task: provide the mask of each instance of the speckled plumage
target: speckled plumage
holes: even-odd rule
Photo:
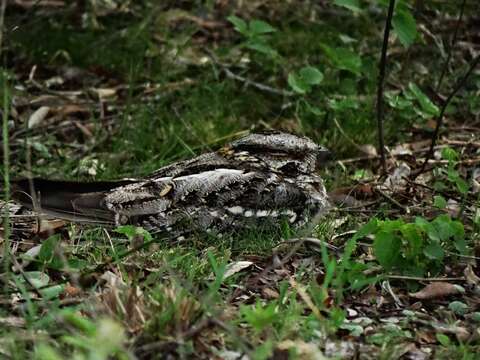
[[[217,151],[204,154],[189,160],[177,162],[160,169],[143,179],[106,183],[77,183],[33,180],[42,209],[75,221],[90,221],[114,225],[131,224],[141,226],[154,233],[169,232],[177,235],[191,231],[221,232],[254,226],[264,223],[279,224],[282,218],[297,226],[305,223],[315,214],[328,208],[327,196],[321,177],[314,172],[324,161],[328,151],[307,138],[279,132],[250,134],[225,146]],[[19,187],[28,192],[25,181],[16,183]]]

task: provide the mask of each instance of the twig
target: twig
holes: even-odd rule
[[[463,0],[461,6],[459,15],[452,39],[451,43],[448,50],[447,58],[441,73],[437,84],[436,90],[437,94],[440,90],[441,85],[443,81],[444,76],[448,68],[451,58],[453,51],[454,46],[457,40],[458,31],[460,26],[461,21],[463,16],[466,2],[466,0]]]
[[[292,92],[281,89],[274,88],[264,84],[257,82],[253,81],[249,79],[233,73],[228,67],[220,62],[216,56],[212,51],[208,49],[203,49],[211,59],[214,64],[220,67],[227,77],[236,81],[243,82],[246,86],[250,85],[262,91],[272,93],[276,95],[282,95],[280,96],[290,97],[296,95]]]
[[[378,138],[379,151],[381,160],[382,169],[384,174],[387,172],[384,139],[384,128],[383,123],[384,119],[383,96],[387,56],[387,52],[390,30],[395,4],[395,0],[390,0],[385,27],[380,61],[379,66],[379,71],[377,91],[377,116]]]
[[[8,204],[10,200],[10,169],[9,136],[8,121],[10,104],[9,93],[6,78],[3,87],[3,110],[2,129],[3,151],[3,176],[4,198],[5,204]],[[5,206],[4,219],[4,246],[3,255],[4,269],[6,274],[9,274],[9,270],[11,258],[10,245],[10,226],[8,206]],[[3,0],[2,4],[3,12],[6,5],[6,0]],[[0,17],[3,18],[3,13],[0,13]],[[0,34],[1,32],[4,24],[0,29]],[[0,21],[4,22],[1,18]],[[1,43],[0,48],[1,50]]]
[[[405,206],[399,203],[399,202],[389,195],[382,190],[377,187],[375,190],[377,192],[381,195],[386,199],[401,209],[406,213],[408,214],[410,212],[408,208],[408,207]]]
[[[392,279],[405,280],[424,281],[428,282],[429,281],[435,282],[448,281],[464,281],[466,277],[436,277],[428,278],[411,276],[395,275],[385,275],[386,278]]]
[[[338,120],[334,117],[333,116],[333,120],[338,130],[340,131],[341,135],[343,135],[347,141],[348,141],[361,152],[365,152],[360,145],[359,145],[349,136],[346,133],[338,122]]]
[[[431,144],[429,150],[422,166],[420,170],[413,174],[414,179],[420,174],[424,172],[426,166],[429,161],[433,156],[434,150],[437,140],[439,133],[440,128],[443,122],[444,113],[450,102],[456,94],[464,85],[473,71],[480,61],[480,55],[477,56],[472,62],[469,69],[466,73],[460,80],[457,84],[444,103],[441,109],[439,116],[437,120],[436,127],[432,136]]]
[[[293,238],[286,240],[283,241],[277,245],[277,247],[283,244],[291,243],[304,242],[312,244],[318,246],[326,246],[327,248],[336,252],[339,251],[339,248],[325,241],[312,237],[303,237],[299,238]]]

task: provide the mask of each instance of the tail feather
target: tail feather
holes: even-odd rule
[[[126,180],[110,182],[81,182],[49,180],[36,178],[38,179],[22,179],[12,181],[12,197],[27,207],[34,208],[44,214],[72,221],[100,224],[110,224],[114,223],[114,214],[106,208],[103,201],[106,192],[116,187],[128,184],[133,182],[133,180]],[[32,196],[32,188],[34,195],[36,196]]]

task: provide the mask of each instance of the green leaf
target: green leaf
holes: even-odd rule
[[[359,1],[357,0],[334,0],[334,3],[335,5],[344,7],[354,12],[359,12],[363,9],[360,8]]]
[[[388,270],[389,270],[395,266],[400,256],[401,243],[401,239],[394,234],[390,232],[382,231],[376,234],[373,246],[374,252],[377,260],[381,266]]]
[[[152,235],[145,229],[141,227],[137,227],[132,225],[123,225],[125,226],[120,226],[115,229],[114,231],[118,233],[120,233],[126,236],[130,240],[137,236],[143,236],[144,240],[148,241],[152,241]]]
[[[250,325],[257,331],[261,331],[267,326],[273,323],[278,316],[276,308],[278,307],[275,302],[270,303],[264,307],[259,301],[253,306],[240,306],[240,313],[246,322]]]
[[[463,315],[467,313],[469,309],[468,305],[460,301],[454,301],[449,304],[448,308],[458,315]]]
[[[50,263],[53,259],[55,254],[55,250],[60,239],[60,235],[56,233],[56,235],[51,236],[45,240],[42,244],[38,257],[38,261],[39,261],[44,264],[46,264]]]
[[[433,242],[424,248],[423,252],[425,256],[426,256],[430,259],[439,261],[443,260],[444,256],[444,251],[440,244],[436,242]]]
[[[343,99],[329,99],[328,102],[329,107],[333,110],[338,111],[350,110],[354,109],[358,109],[359,105],[359,103],[357,99],[349,98],[345,98]]]
[[[415,41],[417,34],[416,23],[414,18],[410,11],[403,9],[399,11],[397,10],[393,17],[392,22],[393,28],[398,37],[400,41],[405,47],[409,47]]]
[[[242,19],[234,15],[231,15],[226,19],[234,25],[235,30],[242,34],[246,36],[248,35],[248,27],[246,22]]]
[[[295,92],[299,94],[305,94],[310,90],[310,86],[307,84],[303,82],[302,78],[295,74],[294,73],[290,73],[287,80],[288,83],[293,90]]]
[[[322,72],[317,69],[317,68],[311,66],[307,66],[303,68],[302,68],[299,73],[305,83],[312,85],[316,85],[320,84],[323,80],[324,77]]]
[[[420,255],[423,243],[422,229],[415,224],[409,223],[401,226],[400,230],[404,239],[406,239],[408,243],[408,256],[414,257]]]
[[[249,24],[249,30],[251,35],[259,35],[264,34],[271,33],[276,31],[276,29],[269,24],[263,21],[259,20],[251,20]]]
[[[293,90],[299,94],[303,94],[307,93],[311,90],[311,86],[320,84],[323,79],[323,73],[314,67],[308,66],[303,68],[297,73],[290,73],[288,77],[288,83]]]
[[[437,339],[440,344],[446,347],[450,346],[451,344],[450,338],[446,335],[445,334],[437,333],[436,336]]]
[[[447,202],[444,197],[440,195],[436,195],[435,197],[434,195],[434,201],[433,206],[434,206],[440,209],[445,209],[447,205]]]
[[[41,343],[37,345],[35,345],[35,352],[34,350],[35,357],[33,357],[37,360],[61,360],[65,358],[57,352],[54,348],[50,346],[45,343]]]
[[[469,184],[463,179],[459,177],[458,176],[455,180],[455,183],[458,190],[461,194],[467,194],[469,190]]]
[[[460,156],[459,155],[457,151],[452,148],[448,147],[447,147],[443,149],[442,148],[441,154],[443,159],[453,162],[458,160]]]
[[[63,315],[63,320],[77,329],[88,336],[92,337],[96,334],[97,330],[96,325],[92,321],[85,317],[80,315],[79,313],[75,313],[71,310],[67,310]]]
[[[50,280],[49,276],[46,273],[38,271],[31,271],[27,272],[24,272],[24,275],[30,284],[36,288],[40,288],[44,287],[48,285]],[[19,277],[21,282],[25,282],[26,281],[22,278],[24,277]]]
[[[271,56],[273,57],[278,56],[278,52],[267,44],[256,39],[257,40],[248,41],[245,46],[250,49],[266,55]]]
[[[64,285],[60,284],[59,285],[55,285],[45,288],[43,288],[39,291],[44,299],[47,300],[53,299],[58,297],[64,290]]]
[[[429,98],[417,85],[411,82],[408,86],[410,91],[412,92],[415,97],[415,98],[419,103],[423,111],[432,116],[438,116],[440,111],[439,110],[439,109]]]
[[[339,47],[333,48],[327,45],[323,44],[321,46],[326,55],[330,59],[334,66],[340,69],[349,71],[359,76],[361,72],[362,62],[361,58],[354,52],[348,49]]]

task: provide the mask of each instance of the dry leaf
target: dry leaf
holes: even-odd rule
[[[48,114],[50,110],[50,107],[46,106],[42,106],[39,108],[29,117],[28,122],[28,129],[33,128],[41,124],[41,122],[45,119]]]
[[[261,292],[262,292],[262,296],[266,299],[272,300],[273,299],[277,299],[279,298],[279,294],[276,290],[266,287],[268,288],[263,288]]]
[[[409,176],[411,172],[410,167],[406,163],[402,163],[394,170],[393,174],[389,175],[383,184],[383,188],[386,190],[397,191],[405,186],[406,182],[405,178]]]
[[[363,144],[365,145],[360,145],[359,148],[363,153],[369,156],[371,156],[373,157],[378,155],[377,150],[375,146],[370,144]]]
[[[236,261],[238,262],[234,262],[227,265],[227,268],[224,274],[223,279],[225,279],[241,271],[246,268],[250,267],[254,263],[250,261]]]
[[[322,360],[327,359],[323,353],[322,353],[318,344],[312,343],[308,343],[301,340],[294,340],[296,341],[288,340],[284,340],[277,345],[278,350],[286,350],[295,349],[295,353],[300,359],[315,360]]]
[[[472,266],[470,264],[465,268],[464,273],[464,275],[466,280],[468,284],[476,286],[480,283],[480,277],[477,276],[473,270]]]
[[[415,293],[410,294],[411,297],[418,299],[431,299],[462,293],[462,288],[454,284],[446,282],[434,282],[429,284],[421,290]]]

